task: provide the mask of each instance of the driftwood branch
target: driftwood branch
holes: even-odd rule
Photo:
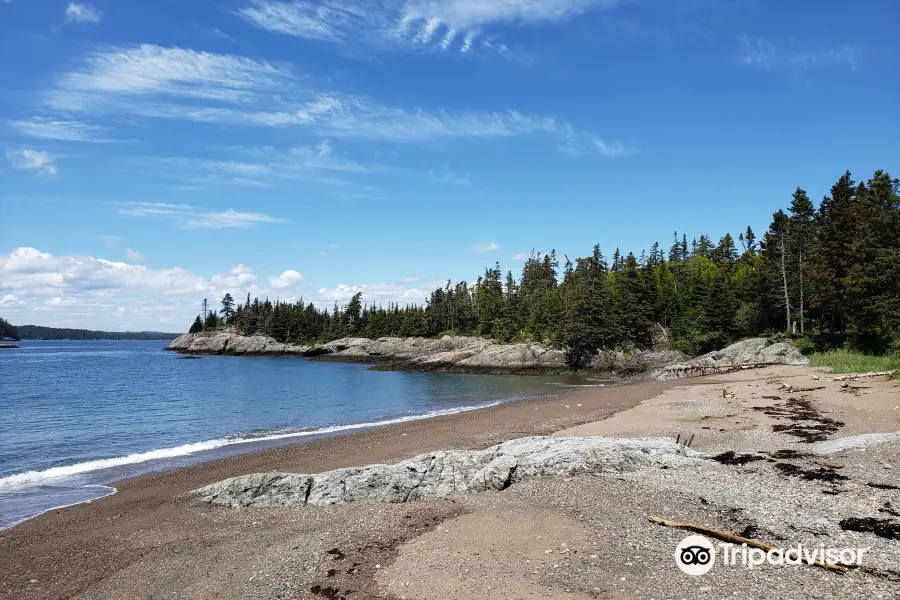
[[[861,378],[873,377],[880,376],[892,376],[896,370],[892,370],[890,371],[886,371],[863,373],[859,373],[844,375],[832,378],[833,381],[840,381],[853,380]]]
[[[756,363],[729,365],[674,365],[663,368],[663,371],[674,373],[683,376],[702,376],[732,373],[738,371],[768,367],[769,366],[784,366],[784,363],[774,362],[760,362]]]
[[[777,549],[775,547],[765,542],[744,537],[734,534],[698,525],[674,521],[659,517],[653,516],[648,516],[649,520],[654,523],[670,527],[685,529],[700,533],[706,534],[731,543],[738,544],[745,544],[748,546],[768,551]],[[840,565],[830,564],[817,560],[812,564],[828,570],[842,572],[847,572],[847,567]],[[796,550],[788,554],[796,554]]]

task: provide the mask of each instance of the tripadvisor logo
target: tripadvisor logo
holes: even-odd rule
[[[696,576],[703,575],[710,571],[716,563],[717,552],[722,551],[721,564],[728,566],[743,566],[751,570],[764,564],[777,565],[821,564],[830,565],[862,565],[863,554],[871,548],[826,548],[823,543],[816,547],[805,547],[801,544],[785,549],[774,548],[767,550],[754,547],[749,547],[745,544],[720,543],[716,547],[706,536],[690,535],[682,540],[677,546],[674,555],[676,564],[680,570],[689,575]]]
[[[714,546],[706,537],[698,535],[692,535],[683,539],[676,548],[675,555],[675,560],[678,567],[687,574],[697,576],[707,573],[715,565],[716,553]]]

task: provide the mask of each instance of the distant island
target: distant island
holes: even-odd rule
[[[66,328],[58,328],[30,325],[14,326],[4,319],[0,317],[0,341],[39,340],[76,340],[80,341],[97,340],[172,340],[180,334],[175,333],[153,332],[149,331],[135,332],[120,332],[100,331]]]

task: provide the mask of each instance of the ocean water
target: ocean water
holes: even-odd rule
[[[123,478],[322,435],[476,409],[500,402],[557,393],[570,386],[601,385],[602,381],[570,377],[506,376],[371,371],[367,365],[317,362],[293,358],[206,356],[196,361],[162,350],[165,341],[18,342],[20,349],[0,349],[0,530],[46,511],[115,493],[114,483]]]

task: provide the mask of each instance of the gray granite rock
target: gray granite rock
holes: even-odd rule
[[[650,374],[651,378],[663,380],[727,372],[749,367],[778,364],[787,365],[805,365],[809,360],[792,344],[785,342],[777,342],[764,338],[752,338],[738,342],[720,350],[714,351],[691,360],[663,367]]]
[[[300,346],[282,343],[268,337],[259,335],[249,336],[243,336],[233,331],[225,330],[221,331],[212,331],[181,335],[171,342],[165,349],[190,354],[220,354],[258,356],[304,356],[310,350],[311,346]]]
[[[528,478],[551,476],[570,476],[584,473],[621,472],[664,466],[669,467],[693,464],[699,454],[666,438],[624,439],[596,437],[563,437],[539,436],[512,440],[481,451],[438,451],[417,456],[391,465],[377,464],[361,467],[337,469],[314,475],[279,473],[260,473],[236,477],[212,484],[189,493],[188,497],[203,503],[228,507],[309,505],[318,506],[347,503],[365,500],[392,503],[441,498],[455,493],[497,491]]]

